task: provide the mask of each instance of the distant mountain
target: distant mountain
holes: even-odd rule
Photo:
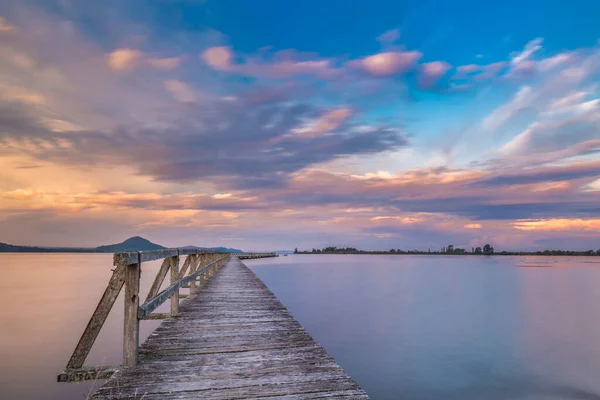
[[[185,246],[181,248],[185,249],[204,250],[209,250],[218,252],[237,253],[243,253],[243,251],[238,249],[222,247],[217,247],[207,248],[203,247],[193,246],[189,245],[191,246]]]
[[[134,236],[120,243],[109,245],[105,245],[93,248],[79,248],[57,247],[24,246],[16,245],[12,245],[0,242],[0,252],[50,252],[103,253],[115,253],[127,251],[142,251],[166,249],[166,247],[156,244],[140,236]],[[186,246],[182,248],[188,249],[207,250],[220,252],[237,253],[243,253],[243,250],[223,247],[208,248],[195,246]]]
[[[95,250],[99,252],[108,252],[112,253],[128,251],[138,251],[157,250],[166,249],[166,247],[153,243],[146,239],[139,236],[135,236],[117,244],[108,245],[96,247]]]

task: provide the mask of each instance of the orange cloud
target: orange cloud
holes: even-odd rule
[[[115,70],[119,71],[123,71],[131,69],[136,62],[142,57],[143,53],[137,50],[126,48],[121,48],[123,49],[118,49],[112,52],[107,56],[107,60],[109,67]]]
[[[470,223],[472,224],[468,224],[464,225],[464,228],[467,229],[478,229],[482,228],[482,225],[477,223]]]
[[[15,200],[29,200],[39,195],[36,191],[30,190],[17,189],[17,190],[10,191],[3,194],[3,197],[8,199]]]
[[[572,230],[581,231],[600,231],[600,219],[569,219],[564,218],[560,219],[530,220],[517,221],[513,224],[514,228],[526,231],[574,231]]]

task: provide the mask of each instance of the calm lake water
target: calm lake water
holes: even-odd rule
[[[436,399],[485,400],[600,399],[600,258],[426,256],[298,255],[273,259],[253,260],[247,263],[312,335],[374,399],[432,400]],[[111,255],[91,254],[0,254],[0,399],[84,399],[93,383],[59,384],[54,380],[66,363],[101,295],[111,274]],[[119,298],[87,361],[87,365],[120,363],[123,303]],[[142,292],[146,293],[159,266],[158,262],[143,264]],[[142,340],[159,324],[155,321],[143,321]]]

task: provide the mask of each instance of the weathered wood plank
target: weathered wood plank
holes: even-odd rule
[[[170,271],[171,286],[176,285],[180,282],[179,277],[179,257],[178,256],[172,257],[170,259],[171,264]],[[170,310],[171,314],[176,315],[179,313],[179,287],[172,291],[170,305]]]
[[[197,255],[187,256],[192,258],[190,265],[190,275],[193,275],[196,271],[197,270],[200,259],[201,256]],[[188,286],[190,290],[190,295],[192,295],[196,293],[196,279],[192,279],[187,286]]]
[[[169,270],[171,264],[169,259],[167,257],[161,265],[161,266],[149,291],[145,301],[148,301],[150,298],[155,297],[163,283],[167,273]]]
[[[181,255],[206,254],[219,254],[224,255],[228,253],[216,253],[213,251],[190,249],[164,249],[162,250],[156,250],[136,252],[136,251],[123,252],[114,254],[114,265],[125,264],[132,264],[136,263],[156,260],[174,256],[178,254]],[[240,259],[249,259],[271,257],[277,257],[277,253],[240,253],[235,255]]]
[[[179,279],[183,278],[185,275],[189,266],[193,259],[193,255],[188,255],[185,260],[184,263],[179,272]]]
[[[139,254],[140,258],[140,262],[146,262],[165,258],[178,256],[176,255],[180,254],[178,249],[166,249],[162,250],[140,251]]]
[[[107,287],[93,314],[88,323],[67,365],[67,369],[77,369],[82,367],[92,347],[122,288],[125,280],[125,264],[119,264],[114,270]]]
[[[172,314],[170,313],[152,313],[142,318],[145,320],[154,320],[165,319],[172,316]]]
[[[125,305],[124,312],[124,327],[123,350],[123,365],[127,367],[137,365],[138,361],[139,337],[139,321],[138,317],[139,299],[139,291],[141,267],[141,263],[136,264],[127,265],[125,269],[125,290],[124,301]]]
[[[84,367],[77,369],[67,369],[57,376],[57,382],[79,382],[87,380],[92,380],[109,379],[115,373],[123,368],[122,366],[111,365],[113,366],[98,366]]]
[[[367,394],[352,380],[326,351],[313,340],[260,280],[234,256],[220,269],[221,261],[208,254],[209,265],[199,268],[184,280],[211,270],[214,274],[197,293],[181,304],[178,316],[165,319],[140,348],[140,364],[117,373],[94,394],[93,399],[132,399],[137,398],[161,400],[205,399],[212,400],[235,399],[280,399],[284,400],[317,399],[368,399]]]

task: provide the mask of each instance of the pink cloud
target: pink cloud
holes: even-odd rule
[[[428,88],[434,85],[451,67],[451,65],[445,62],[441,61],[436,61],[427,63],[421,65],[420,70],[419,82],[419,86],[423,88]]]
[[[494,77],[498,75],[502,69],[506,66],[506,62],[502,61],[501,62],[497,62],[485,65],[481,67],[481,72],[473,78],[476,80],[486,80]]]
[[[212,68],[219,71],[226,71],[231,69],[231,65],[232,53],[229,47],[223,46],[218,46],[206,49],[200,56],[203,61]]]
[[[301,61],[294,61],[289,60],[272,63],[258,63],[252,62],[235,66],[235,70],[243,74],[250,76],[273,78],[277,79],[303,75],[312,75],[324,78],[333,76],[336,72],[331,66],[329,60]]]
[[[150,58],[146,60],[149,65],[157,69],[162,70],[171,70],[177,68],[184,59],[181,57],[174,57],[170,58]]]
[[[271,144],[275,144],[287,139],[301,140],[312,139],[322,136],[338,128],[354,114],[354,111],[348,107],[340,107],[328,110],[322,113],[319,118],[291,131],[291,132],[275,138],[271,140]]]
[[[292,50],[278,52],[275,57],[276,61],[272,62],[251,58],[242,63],[234,64],[232,62],[233,54],[228,47],[221,46],[209,48],[202,53],[201,58],[205,63],[215,70],[220,71],[227,71],[253,77],[262,77],[276,79],[287,78],[300,75],[313,75],[323,78],[327,78],[335,75],[338,71],[331,66],[331,62],[325,59],[309,60],[305,60],[297,61],[292,58],[298,55]]]
[[[468,65],[464,65],[457,67],[457,71],[461,73],[467,74],[475,72],[481,69],[481,66],[474,64],[470,64]]]
[[[408,51],[406,52],[400,51],[394,52],[386,52],[380,53],[350,62],[350,66],[377,77],[384,77],[404,73],[412,69],[416,62],[422,57],[422,53],[415,51]]]
[[[121,48],[123,49],[118,49],[112,52],[107,56],[107,60],[108,66],[112,69],[119,71],[123,71],[131,69],[138,60],[142,57],[143,53],[137,50],[125,48]]]
[[[192,103],[196,101],[196,97],[192,89],[185,83],[174,79],[165,80],[164,84],[165,88],[172,93],[173,97],[177,100],[184,103]]]
[[[560,53],[554,56],[546,58],[538,62],[538,66],[541,71],[547,71],[572,61],[576,58],[574,53]]]

